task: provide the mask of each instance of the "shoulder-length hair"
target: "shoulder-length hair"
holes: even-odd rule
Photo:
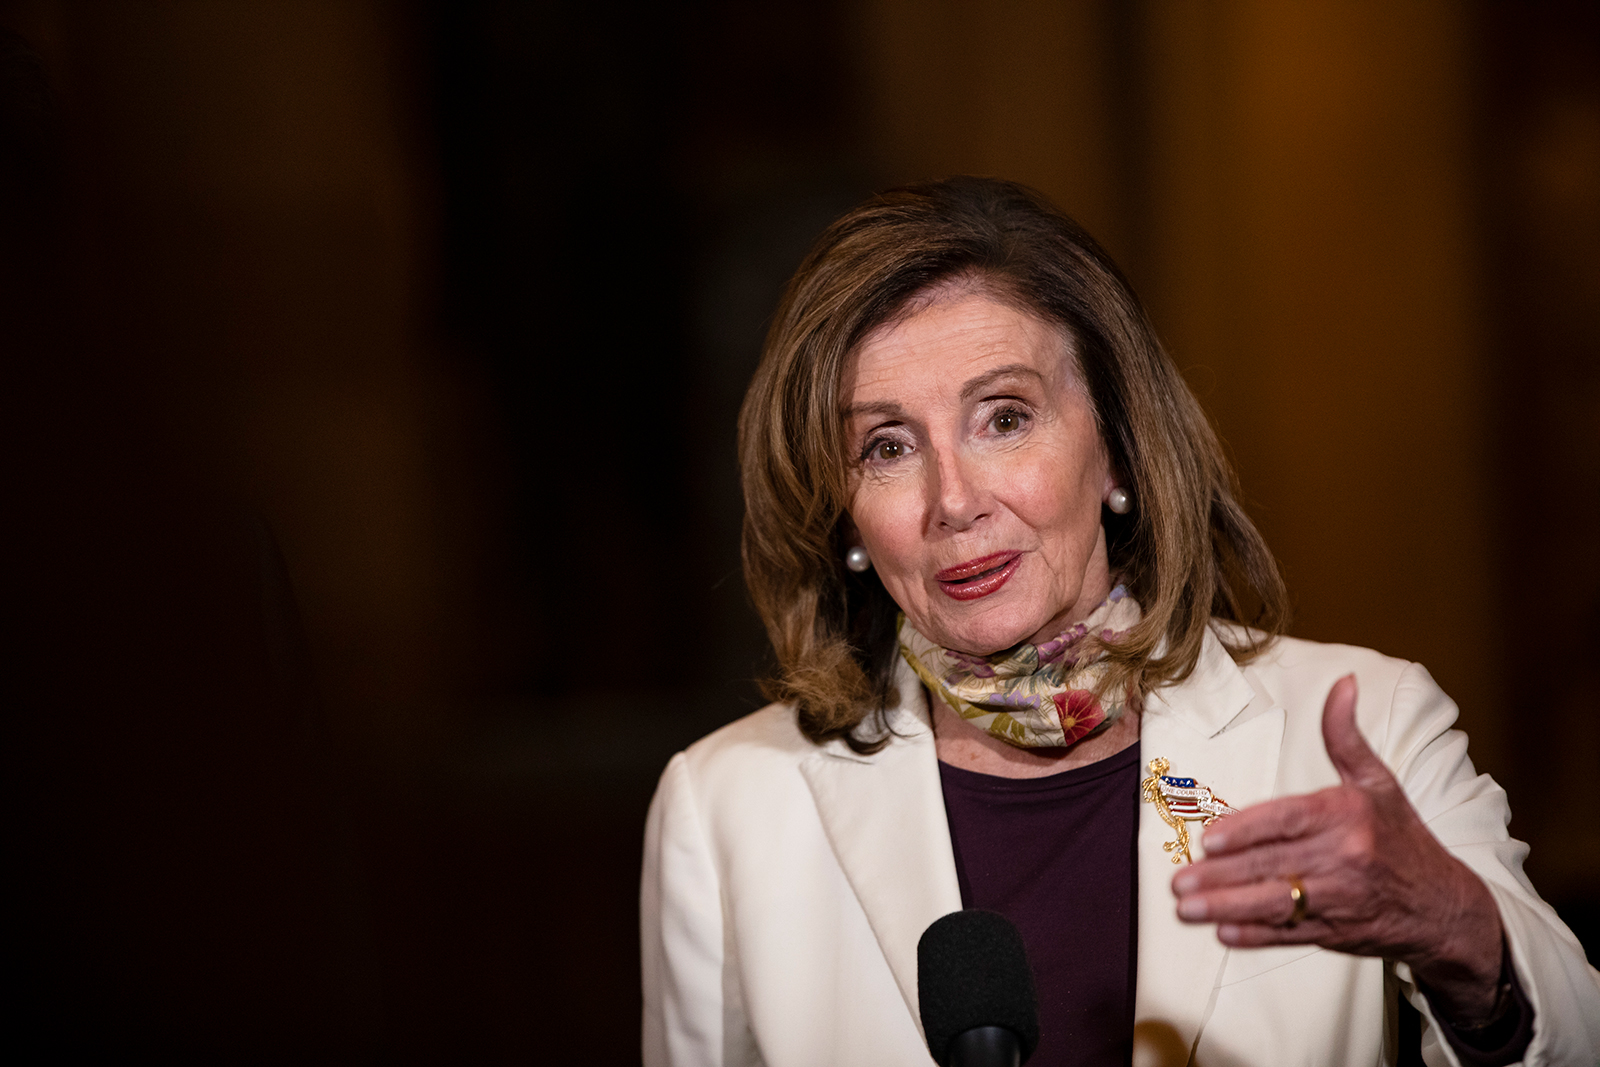
[[[1143,621],[1104,651],[1111,667],[1104,688],[1146,692],[1191,674],[1212,616],[1247,624],[1218,631],[1236,661],[1256,656],[1287,622],[1288,598],[1274,559],[1236,499],[1236,478],[1207,419],[1160,343],[1129,283],[1091,237],[1034,190],[1001,180],[960,177],[912,185],[880,194],[839,219],[823,233],[786,288],[740,415],[739,446],[744,496],[743,557],[747,587],[775,648],[778,670],[764,685],[770,698],[794,703],[804,735],[818,743],[841,737],[858,750],[871,750],[887,740],[885,730],[857,730],[867,716],[891,702],[898,609],[874,573],[854,574],[843,565],[848,469],[841,384],[848,357],[868,333],[894,319],[914,298],[943,283],[966,282],[1036,314],[1065,333],[1114,469],[1136,504],[1127,517],[1103,511],[1112,569],[1143,608]]]

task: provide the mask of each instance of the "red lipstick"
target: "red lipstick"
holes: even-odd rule
[[[977,599],[995,592],[1015,573],[1022,553],[1011,551],[991,554],[940,571],[934,576],[943,591],[953,599],[964,601]]]

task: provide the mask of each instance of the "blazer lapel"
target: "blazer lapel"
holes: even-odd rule
[[[799,768],[809,786],[830,845],[867,918],[920,1034],[921,1026],[917,989],[917,948],[922,932],[935,920],[962,907],[938,770],[936,753],[919,682],[902,662],[897,677],[901,701],[888,719],[897,736],[877,754],[861,757],[835,742],[806,758]]]
[[[1141,756],[1146,764],[1161,756],[1169,760],[1172,775],[1195,778],[1231,806],[1239,809],[1272,796],[1284,723],[1284,710],[1254,691],[1215,636],[1208,632],[1196,669],[1184,683],[1155,692],[1147,700],[1141,724]],[[1169,883],[1178,869],[1162,845],[1176,836],[1151,803],[1141,801],[1138,841],[1138,937],[1134,1064],[1187,1064],[1209,1014],[1227,952],[1210,924],[1190,925],[1179,922]],[[1200,858],[1200,823],[1191,823],[1191,850]]]

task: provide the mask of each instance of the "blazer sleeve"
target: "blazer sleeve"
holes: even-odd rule
[[[1588,965],[1581,945],[1548,904],[1540,898],[1522,870],[1528,847],[1508,835],[1510,813],[1505,791],[1486,774],[1478,774],[1467,754],[1467,735],[1453,728],[1458,709],[1421,666],[1412,663],[1401,674],[1394,690],[1383,751],[1415,808],[1436,837],[1456,856],[1483,879],[1497,903],[1518,978],[1535,1011],[1534,1034],[1523,1063],[1559,1065],[1600,1064],[1600,973]],[[1456,1058],[1440,1035],[1427,1002],[1403,964],[1395,968],[1407,997],[1425,1018],[1424,1059],[1431,1065],[1456,1065]]]
[[[680,752],[670,761],[661,778],[647,817],[641,890],[641,952],[643,995],[642,1055],[646,1067],[681,1065],[720,1067],[760,1062],[752,1041],[729,1040],[730,1034],[749,1038],[738,997],[724,996],[725,944],[721,884],[694,790],[687,756]]]

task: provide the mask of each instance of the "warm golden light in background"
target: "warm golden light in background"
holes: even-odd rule
[[[1600,833],[1589,816],[1600,723],[1600,265],[1600,45],[1593,6],[1248,0],[1196,5],[1140,0],[702,4],[637,18],[572,2],[393,5],[359,0],[81,4],[0,2],[0,21],[41,56],[61,122],[75,279],[60,313],[105,356],[51,364],[49,340],[3,358],[52,368],[27,386],[53,402],[100,381],[113,422],[13,391],[39,425],[109,454],[128,446],[165,472],[264,516],[279,542],[303,617],[358,874],[364,959],[348,1014],[324,1023],[350,1045],[423,1062],[470,1031],[478,1059],[524,1059],[542,1029],[567,1016],[593,1021],[604,1062],[636,1059],[633,889],[644,800],[671,750],[753,707],[763,638],[739,586],[733,418],[780,284],[827,220],[876,187],[952,172],[992,173],[1036,185],[1083,222],[1121,262],[1240,466],[1246,504],[1285,566],[1300,636],[1367,645],[1425,663],[1460,704],[1477,763],[1508,785],[1536,885],[1575,916],[1600,887]],[[46,515],[76,491],[77,467],[28,459]],[[105,779],[62,735],[49,741],[81,790]],[[40,575],[76,568],[76,552],[41,534]]]

